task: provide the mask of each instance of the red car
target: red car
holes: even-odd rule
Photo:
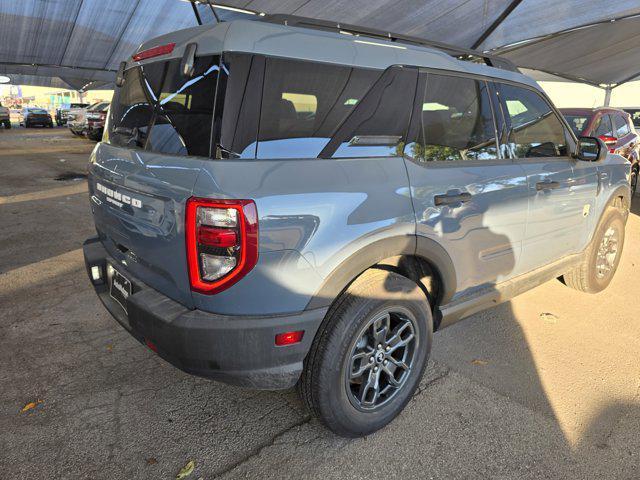
[[[636,192],[640,167],[640,137],[635,128],[630,114],[621,109],[605,107],[597,108],[565,108],[560,110],[576,135],[598,137],[603,140],[608,147],[610,152],[620,154],[632,163],[631,180],[632,196]]]

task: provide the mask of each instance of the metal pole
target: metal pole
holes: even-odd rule
[[[612,91],[612,87],[610,86],[605,88],[605,93],[604,106],[608,107],[610,104]]]

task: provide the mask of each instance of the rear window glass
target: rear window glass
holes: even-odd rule
[[[565,119],[566,119],[573,132],[578,136],[582,135],[591,118],[590,116],[578,115],[565,115]]]
[[[152,63],[130,69],[125,72],[125,84],[120,88],[115,90],[109,117],[109,142],[118,146],[144,148],[151,151],[167,154],[209,156],[214,99],[219,67],[219,56],[197,57],[193,76],[185,78],[180,69],[180,59]]]
[[[352,111],[380,75],[380,71],[285,59],[267,58],[265,68],[262,104],[260,116],[257,154],[257,158],[315,158],[327,144],[337,128]]]

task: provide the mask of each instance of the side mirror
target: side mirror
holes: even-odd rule
[[[116,79],[115,83],[117,87],[122,87],[124,84],[125,79],[124,74],[124,73],[126,66],[126,61],[124,61],[119,64],[119,67],[116,75]]]
[[[604,143],[602,139],[594,137],[579,137],[577,151],[574,156],[578,160],[595,162],[600,161],[606,158],[608,151],[606,144]]]
[[[194,73],[195,56],[197,47],[197,43],[191,43],[186,46],[185,51],[182,58],[181,65],[181,70],[183,75],[188,78],[192,77]]]

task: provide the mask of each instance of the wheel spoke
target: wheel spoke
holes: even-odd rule
[[[368,376],[367,381],[363,383],[360,389],[360,403],[364,406],[375,406],[375,405],[380,393],[379,388],[379,384],[380,370],[377,372],[370,368]],[[371,394],[372,398],[368,399],[368,398]]]
[[[413,340],[414,336],[413,329],[410,322],[407,322],[397,327],[393,335],[388,339],[387,344],[389,347],[388,354],[392,353],[398,349],[406,346]],[[403,334],[405,334],[407,329],[409,329],[409,334],[403,338]]]
[[[368,370],[372,367],[372,363],[368,359],[373,355],[373,351],[361,351],[352,356],[350,375],[350,379],[356,379],[360,377]]]
[[[385,314],[372,323],[372,333],[376,346],[385,342],[390,329],[390,321],[391,321],[389,313]]]

